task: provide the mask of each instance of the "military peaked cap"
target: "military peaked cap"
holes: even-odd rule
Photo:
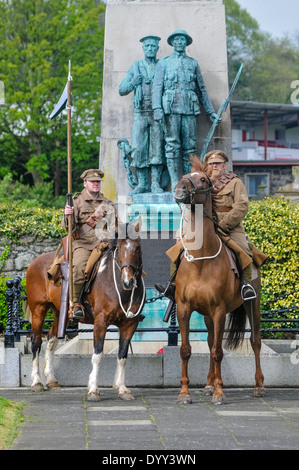
[[[207,164],[218,163],[224,163],[228,162],[228,158],[226,154],[222,151],[218,150],[215,150],[210,152],[205,155],[205,161]]]
[[[158,41],[158,43],[161,39],[160,37],[152,35],[147,35],[149,36],[146,36],[140,39],[140,42],[143,42],[148,39],[152,39]]]
[[[180,29],[178,30],[177,30],[168,37],[167,42],[170,45],[172,45],[172,41],[174,37],[178,35],[182,35],[186,37],[187,41],[187,45],[189,45],[193,42],[192,38],[188,35],[186,31]]]
[[[104,174],[101,170],[97,169],[88,169],[90,170],[86,170],[81,174],[81,178],[85,181],[102,181]]]

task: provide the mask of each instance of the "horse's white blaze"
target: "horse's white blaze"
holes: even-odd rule
[[[56,379],[54,375],[54,352],[58,341],[57,337],[53,336],[48,342],[45,354],[44,373],[46,380],[47,383],[54,382],[56,382]]]
[[[105,257],[101,260],[100,265],[98,271],[98,273],[100,273],[104,271],[107,267],[106,262],[106,257]]]
[[[89,377],[88,388],[88,393],[96,393],[97,391],[98,379],[98,375],[100,363],[103,355],[102,351],[100,354],[95,354],[95,352],[92,356],[92,371]]]
[[[114,381],[113,385],[114,389],[120,393],[128,390],[126,386],[125,385],[125,372],[126,358],[120,359],[118,357],[117,362],[117,368],[115,374]]]

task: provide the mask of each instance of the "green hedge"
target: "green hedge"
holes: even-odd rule
[[[17,243],[22,236],[31,235],[35,235],[44,238],[59,238],[64,235],[64,231],[61,227],[61,220],[63,216],[63,209],[58,209],[34,207],[27,207],[23,204],[14,203],[9,204],[5,203],[0,203],[0,236],[4,236]]]
[[[262,311],[277,310],[294,306],[299,307],[299,205],[291,202],[287,199],[283,197],[274,197],[272,198],[267,198],[261,201],[252,201],[250,204],[250,209],[248,214],[244,221],[245,229],[251,239],[256,245],[260,249],[269,256],[269,261],[261,268],[262,282]],[[298,318],[298,309],[283,314],[288,318]],[[262,327],[278,327],[282,325],[278,323],[274,325],[263,324]],[[287,323],[283,327],[294,328],[295,324]],[[278,297],[280,297],[276,302],[269,302]]]

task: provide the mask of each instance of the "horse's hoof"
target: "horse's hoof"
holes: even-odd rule
[[[42,392],[44,391],[44,387],[42,383],[37,383],[31,386],[31,392]]]
[[[208,386],[208,385],[204,388],[203,393],[204,396],[209,396],[213,395],[215,390],[213,386]]]
[[[187,404],[191,404],[192,402],[191,396],[188,394],[180,394],[177,399],[177,403],[180,405]]]
[[[53,381],[46,384],[46,385],[48,389],[55,390],[60,390],[61,388],[61,387],[57,381]]]
[[[99,401],[101,400],[100,395],[98,391],[94,392],[91,392],[87,394],[87,400],[90,401]]]
[[[135,400],[135,398],[132,393],[128,390],[129,391],[125,391],[118,394],[119,398],[126,401]]]
[[[253,391],[253,396],[256,397],[264,397],[266,395],[266,391],[264,387],[255,387]]]
[[[225,401],[225,395],[223,394],[219,394],[217,395],[213,395],[212,399],[212,403],[215,405],[222,405]]]

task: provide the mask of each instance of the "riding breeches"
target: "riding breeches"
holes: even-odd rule
[[[252,260],[252,253],[249,247],[247,239],[245,233],[240,231],[231,231],[230,234],[230,238],[248,255]],[[252,280],[252,264],[251,262],[243,271],[243,275],[245,279],[246,282],[250,284]]]
[[[85,281],[85,271],[86,265],[92,251],[85,248],[79,247],[73,251],[73,283],[76,284],[83,284]]]

